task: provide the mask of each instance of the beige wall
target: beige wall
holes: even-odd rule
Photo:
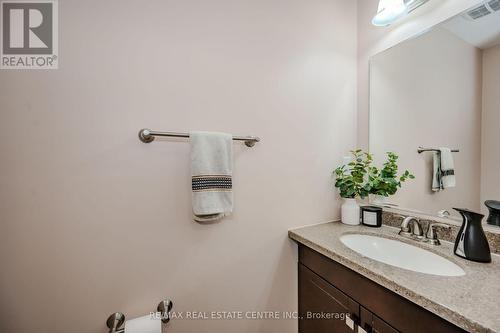
[[[371,20],[377,10],[378,0],[358,0],[358,92],[357,96],[358,100],[358,131],[357,142],[359,147],[364,148],[368,148],[369,128],[369,60],[372,56],[413,36],[419,34],[437,24],[483,1],[481,0],[434,0],[430,1],[423,6],[419,8],[403,19],[388,27],[376,27],[371,24]]]
[[[370,64],[370,149],[379,163],[386,151],[394,151],[400,156],[399,163],[402,169],[410,169],[416,177],[414,181],[409,181],[390,201],[402,207],[415,209],[426,213],[435,214],[440,210],[446,209],[451,212],[453,207],[465,207],[475,210],[479,210],[481,155],[481,110],[482,88],[482,51],[465,42],[443,28],[437,28],[419,37],[409,40],[373,57]],[[432,174],[432,153],[417,154],[418,146],[460,148],[460,153],[454,155],[457,186],[437,193],[431,192]]]
[[[482,121],[483,125],[482,130],[482,168],[481,175],[482,179],[481,194],[481,203],[483,210],[488,211],[483,207],[484,200],[500,200],[500,178],[499,174],[500,158],[500,141],[499,137],[500,115],[500,95],[498,89],[500,85],[500,45],[499,45],[483,51],[483,108]]]
[[[331,186],[330,171],[356,143],[356,2],[343,0],[201,1],[90,1],[60,0],[60,70],[0,72],[0,293],[0,332],[103,332],[105,318],[114,311],[124,311],[130,318],[149,312],[165,295],[173,298],[176,311],[257,310],[296,310],[297,283],[295,245],[286,238],[288,228],[339,218],[339,202]],[[251,149],[236,144],[234,160],[234,214],[219,224],[201,225],[191,221],[189,147],[186,142],[157,142],[147,145],[140,143],[136,134],[141,127],[175,131],[214,130],[261,136],[263,142]],[[177,321],[171,322],[170,332],[296,332],[296,321]]]

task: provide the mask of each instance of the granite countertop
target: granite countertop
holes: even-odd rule
[[[288,232],[290,238],[320,253],[394,292],[469,332],[500,332],[500,256],[492,254],[492,264],[477,263],[460,258],[453,254],[453,244],[442,240],[442,246],[434,246],[404,238],[398,235],[398,229],[386,226],[379,228],[373,228],[362,226],[350,226],[337,222],[333,222],[294,229]],[[363,256],[345,246],[340,240],[340,236],[352,233],[365,234],[398,240],[430,251],[445,257],[458,265],[467,273],[463,276],[455,277],[445,277],[420,273],[403,269],[376,261]]]

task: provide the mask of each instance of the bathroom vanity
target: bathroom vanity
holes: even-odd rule
[[[369,145],[374,165],[383,165],[383,159],[388,151],[399,155],[398,164],[401,170],[409,169],[415,178],[380,202],[370,201],[384,209],[382,220],[387,226],[375,229],[331,223],[317,225],[289,231],[289,237],[298,242],[298,257],[300,333],[343,332],[500,332],[500,234],[498,214],[500,186],[498,151],[499,100],[497,91],[500,75],[500,8],[497,1],[484,1],[476,6],[383,51],[370,58]],[[478,263],[455,256],[453,246],[461,225],[459,211],[467,222],[470,231],[458,238],[457,255],[478,261],[488,262],[490,249],[493,254],[491,263]],[[418,217],[417,226],[426,221],[426,226],[417,233],[402,225],[402,217]],[[324,319],[329,313],[345,313],[347,317]],[[465,250],[467,243],[474,244],[474,255]],[[480,226],[482,215],[487,215],[488,226]],[[474,235],[474,241],[468,241],[467,234]],[[422,230],[431,230],[426,236]],[[450,181],[442,182],[446,176]]]
[[[346,332],[409,332],[500,332],[500,310],[497,303],[500,298],[500,288],[498,284],[500,273],[500,261],[495,254],[491,264],[482,264],[464,260],[452,255],[452,243],[445,242],[439,247],[404,239],[398,235],[398,229],[385,226],[376,230],[361,226],[347,226],[340,223],[327,223],[289,231],[289,237],[298,242],[298,274],[299,278],[298,293],[300,319],[299,324],[299,333]],[[458,276],[442,276],[417,272],[390,265],[371,259],[352,250],[340,241],[342,236],[353,234],[368,235],[391,239],[424,249],[458,265],[466,273]],[[409,256],[408,261],[417,259]]]
[[[298,243],[298,271],[299,333],[348,332],[401,332],[405,333],[448,332],[500,332],[500,185],[498,152],[500,63],[500,2],[487,0],[377,54],[370,58],[369,87],[369,119],[367,129],[369,151],[373,158],[366,161],[355,155],[355,159],[346,158],[338,174],[343,176],[348,160],[383,167],[387,152],[396,154],[399,173],[409,169],[414,178],[406,179],[405,185],[392,192],[380,191],[373,175],[366,176],[364,191],[376,196],[385,195],[384,200],[371,198],[369,202],[383,208],[382,221],[386,226],[375,228],[329,223],[291,230],[288,236]],[[357,224],[358,214],[354,197],[365,197],[352,189],[342,194],[352,209],[341,211],[343,222]],[[481,216],[486,214],[489,225],[481,226]],[[456,252],[462,259],[454,254],[454,243],[459,233]],[[462,230],[462,216],[467,223]],[[408,225],[412,220],[414,225],[411,231]],[[348,183],[341,178],[340,185]]]

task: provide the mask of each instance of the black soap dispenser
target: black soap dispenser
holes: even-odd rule
[[[484,215],[465,209],[453,208],[460,213],[463,218],[463,224],[459,231],[455,242],[454,251],[456,255],[469,260],[479,262],[483,262],[487,263],[491,262],[491,255],[489,245],[481,223]]]

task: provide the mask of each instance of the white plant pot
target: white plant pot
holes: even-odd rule
[[[349,225],[359,225],[360,223],[360,207],[357,202],[356,199],[349,199],[345,198],[343,203],[341,207],[341,219],[342,223]]]
[[[386,204],[388,198],[384,196],[380,195],[371,195],[371,203],[375,205],[382,206]]]

